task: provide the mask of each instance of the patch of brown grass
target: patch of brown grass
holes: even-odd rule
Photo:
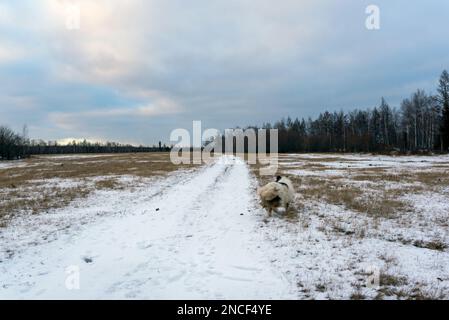
[[[378,294],[375,299],[382,299],[386,296],[393,297],[403,300],[441,300],[445,298],[445,294],[441,290],[435,289],[427,290],[423,290],[420,285],[416,285],[411,288],[400,288],[392,286],[383,287],[378,290]]]
[[[193,165],[176,165],[171,162],[169,158],[169,153],[137,153],[133,154],[105,154],[89,157],[75,158],[60,158],[48,156],[33,157],[25,161],[28,164],[24,167],[19,167],[0,170],[0,188],[10,187],[12,185],[20,186],[24,182],[40,179],[43,180],[58,178],[64,179],[69,178],[76,179],[90,177],[114,175],[124,175],[131,174],[136,176],[147,177],[154,176],[154,172],[168,172],[183,168],[190,167]]]
[[[405,181],[409,179],[408,174],[396,174],[388,173],[384,171],[380,171],[376,173],[374,173],[370,171],[370,172],[365,173],[359,172],[358,171],[356,175],[351,176],[351,179],[355,181],[359,181],[382,182],[393,182],[400,183]]]
[[[365,300],[366,298],[367,297],[360,292],[355,292],[351,294],[350,299],[353,300]]]
[[[324,170],[328,168],[326,165],[320,163],[314,162],[308,162],[303,165],[297,168],[306,169],[304,170],[313,169],[320,170]]]
[[[347,209],[377,217],[393,217],[396,212],[407,209],[407,203],[398,199],[401,189],[375,190],[375,193],[344,181],[340,177],[330,176],[322,177],[287,175],[292,181],[296,188],[296,191],[301,194],[304,201],[317,200],[321,201],[323,200],[329,203],[342,206]],[[253,166],[252,170],[258,179],[260,186],[274,180],[274,177],[268,176],[260,176],[259,171],[257,166]],[[296,206],[302,206],[297,200]]]
[[[405,295],[409,300],[440,300],[444,299],[444,295],[443,292],[436,290],[428,291],[430,290],[424,291],[422,288],[418,287],[414,287],[406,292]]]
[[[413,242],[413,245],[420,248],[425,248],[433,250],[442,251],[444,251],[447,247],[447,245],[439,240],[427,241],[419,240],[417,240]]]
[[[380,192],[369,193],[365,190],[359,187],[345,183],[337,178],[329,179],[307,178],[303,178],[303,184],[301,188],[301,194],[307,199],[320,200],[324,200],[332,204],[343,206],[347,209],[377,217],[391,217],[397,212],[405,209],[407,206],[406,202],[397,199],[397,194],[388,190],[380,190]]]
[[[92,191],[102,189],[116,189],[122,187],[115,177],[122,175],[130,175],[140,177],[149,177],[163,175],[173,171],[192,167],[194,165],[186,164],[176,165],[171,162],[168,153],[132,153],[130,154],[116,154],[84,155],[78,158],[74,155],[66,158],[47,156],[36,156],[25,160],[26,166],[8,168],[0,170],[0,226],[6,226],[8,220],[19,212],[37,213],[66,206],[75,199],[87,197]],[[59,179],[79,182],[76,186],[62,187],[47,187],[49,179]],[[88,184],[87,179],[96,177],[106,177],[95,182],[93,186]]]
[[[358,170],[356,175],[351,176],[351,179],[357,181],[367,181],[379,183],[384,182],[390,182],[414,184],[422,184],[427,189],[432,189],[442,187],[449,187],[449,170],[436,170],[432,171],[422,170],[411,170],[407,172],[392,173],[387,171],[381,171],[373,172],[370,170],[363,170]]]
[[[116,180],[118,179],[111,178],[110,179],[106,179],[97,181],[95,183],[95,189],[115,189],[122,188],[122,187],[118,181]]]
[[[368,199],[361,200],[355,201],[355,206],[352,208],[357,211],[366,213],[371,216],[376,217],[392,218],[397,212],[404,211],[407,207],[407,203],[403,201],[392,198],[387,193],[383,193],[383,194],[379,196],[373,195],[368,197]]]
[[[414,194],[443,187],[449,186],[449,171],[444,168],[437,168],[430,170],[431,166],[423,168],[416,168],[412,170],[393,172],[391,168],[381,167],[353,168],[342,168],[338,170],[349,173],[345,177],[328,175],[320,176],[305,176],[289,175],[288,170],[298,169],[314,171],[322,171],[327,168],[324,162],[336,161],[357,162],[339,157],[324,156],[312,159],[300,156],[291,158],[287,157],[283,158],[284,165],[280,165],[278,172],[289,177],[292,181],[305,202],[313,200],[324,201],[333,204],[343,206],[347,209],[377,217],[391,218],[395,217],[396,213],[411,210],[410,204],[400,198],[407,194]],[[261,165],[252,165],[251,169],[262,185],[274,180],[274,177],[260,176],[259,171]],[[285,161],[290,159],[294,162],[304,161],[305,164],[287,168]],[[371,184],[360,186],[359,181],[373,182]],[[391,188],[391,183],[398,184],[398,188]]]
[[[383,272],[380,273],[379,282],[380,286],[399,286],[407,284],[407,279],[404,277],[397,276],[393,275]]]
[[[7,195],[10,197],[7,200],[3,199],[0,203],[0,220],[2,227],[6,227],[7,223],[17,212],[21,212],[35,214],[66,206],[74,200],[80,198],[85,198],[93,190],[86,187],[80,186],[75,187],[65,188],[54,187],[50,188],[43,188],[38,191],[37,194],[31,195],[27,195],[25,190],[21,191],[17,191],[12,195]]]

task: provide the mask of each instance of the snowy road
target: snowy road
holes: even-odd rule
[[[279,270],[274,269],[270,255],[275,249],[258,231],[259,211],[255,204],[253,185],[246,164],[232,158],[223,158],[219,162],[194,172],[186,177],[173,178],[162,190],[146,190],[130,193],[116,200],[114,205],[97,204],[96,210],[108,210],[121,213],[108,215],[84,226],[57,236],[55,240],[33,246],[0,263],[0,299],[24,298],[39,299],[55,298],[72,299],[146,298],[151,299],[250,299],[293,298],[290,283]],[[76,273],[68,273],[66,267],[72,272],[79,268],[79,289],[69,290],[66,285],[76,283]]]

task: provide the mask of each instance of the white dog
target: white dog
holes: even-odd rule
[[[283,208],[287,211],[291,202],[293,201],[294,197],[294,190],[292,182],[286,177],[277,176],[276,182],[271,182],[262,187],[257,190],[257,192],[260,197],[262,202],[262,206],[268,210],[269,217],[271,215],[273,208],[276,212],[278,208]]]

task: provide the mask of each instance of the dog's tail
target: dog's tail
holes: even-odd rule
[[[269,202],[274,200],[279,197],[280,188],[282,188],[276,183],[270,183],[258,189],[257,193],[263,201],[265,201]]]

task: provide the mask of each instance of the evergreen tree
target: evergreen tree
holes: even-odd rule
[[[443,149],[447,151],[449,147],[449,74],[445,69],[440,77],[438,91],[438,101],[440,105],[442,112],[441,134],[442,144]]]

